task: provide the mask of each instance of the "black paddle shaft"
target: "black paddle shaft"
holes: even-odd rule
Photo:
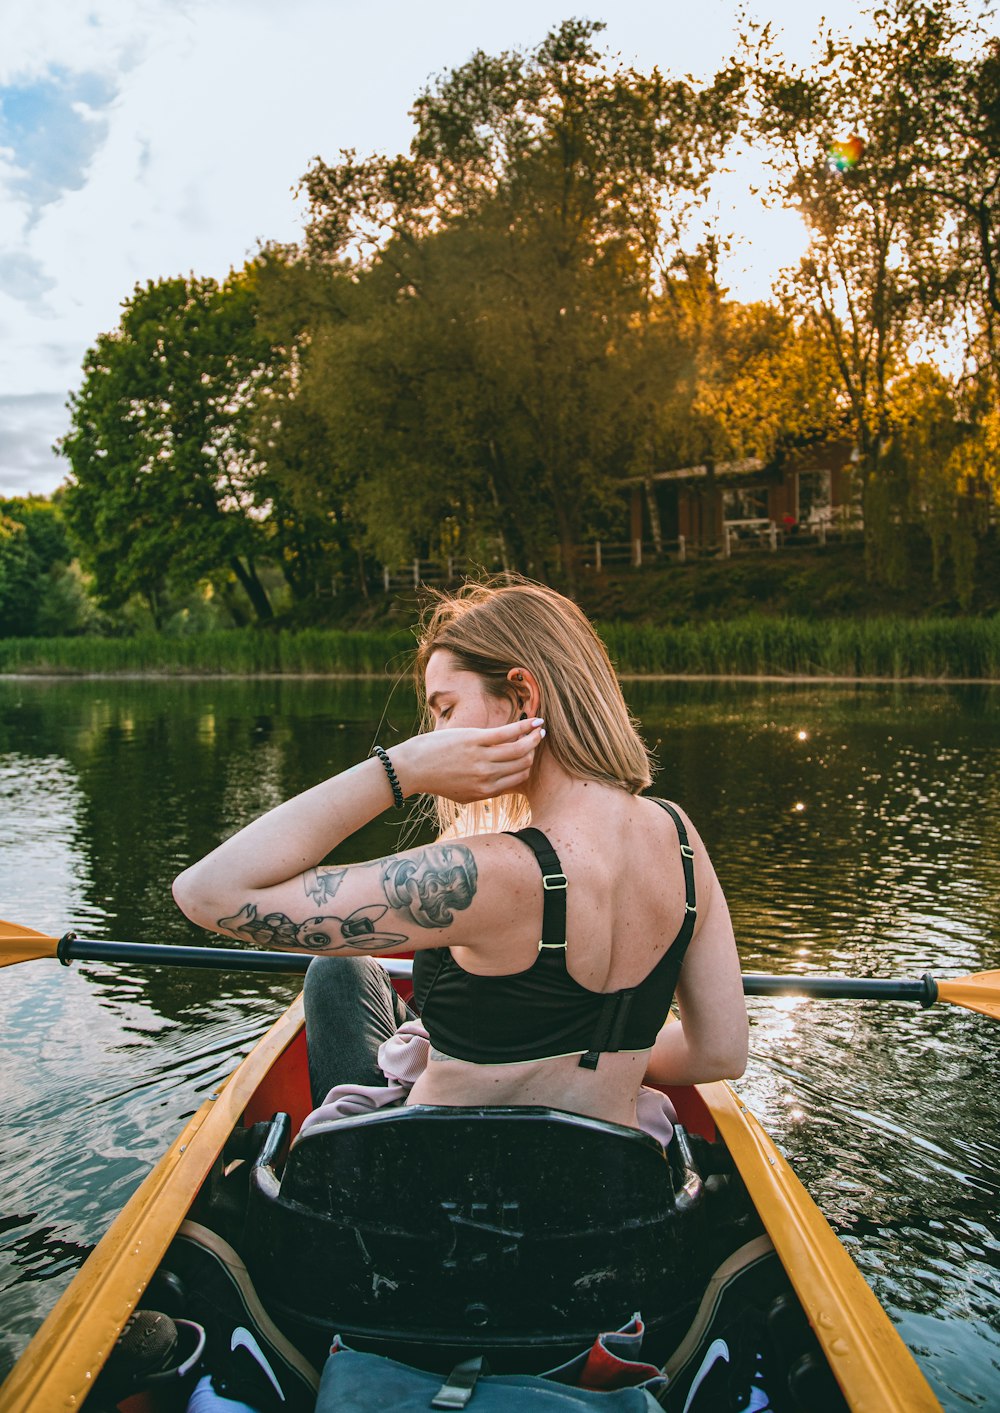
[[[225,947],[204,947],[81,940],[73,933],[67,933],[58,943],[56,955],[65,966],[75,961],[135,962],[201,969],[238,970],[243,972],[304,973],[312,958],[310,954],[300,952],[258,951]],[[819,999],[872,999],[916,1002],[926,1009],[938,999],[937,983],[928,972],[920,980],[839,977],[781,976],[762,974],[743,974],[743,990],[747,996],[803,995]],[[403,959],[380,959],[392,975],[407,976],[411,964]]]
[[[243,972],[269,972],[304,973],[311,960],[310,954],[299,952],[273,952],[231,948],[84,940],[68,932],[57,944],[56,957],[65,965],[78,961],[132,962],[198,969],[237,970]]]
[[[938,998],[937,984],[931,973],[925,973],[919,980],[862,978],[830,976],[825,977],[755,974],[743,974],[743,992],[749,996],[802,995],[818,999],[860,999],[897,1000],[915,1002],[926,1008],[934,1004]]]

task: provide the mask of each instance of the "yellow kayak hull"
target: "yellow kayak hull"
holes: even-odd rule
[[[203,1104],[131,1198],[32,1339],[0,1391],[2,1413],[58,1413],[79,1408],[235,1126],[284,1109],[299,1121],[307,1104],[304,1090],[292,1104],[281,1071],[297,1068],[300,1091],[305,1063],[301,995],[268,1031],[217,1094]],[[766,1132],[727,1084],[717,1082],[674,1094],[683,1120],[686,1109],[708,1114],[726,1144],[852,1413],[929,1413],[941,1406],[903,1341],[853,1261]]]

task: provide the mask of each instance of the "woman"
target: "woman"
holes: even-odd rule
[[[331,1083],[385,1082],[374,1063],[378,1048],[407,1017],[376,963],[341,961],[413,950],[415,996],[429,1036],[429,1059],[408,1094],[409,1103],[546,1105],[637,1127],[637,1100],[642,1082],[684,1084],[740,1075],[747,1059],[747,1025],[738,960],[726,902],[701,840],[680,809],[639,795],[650,783],[649,756],[634,727],[606,652],[586,618],[572,602],[542,585],[517,583],[500,587],[474,586],[438,602],[423,630],[416,661],[417,684],[430,729],[314,787],[255,821],[177,878],[174,897],[192,921],[259,945],[306,949],[338,960],[314,962],[307,975],[306,1008],[314,1098],[319,1102]],[[323,867],[321,860],[393,802],[415,793],[436,796],[442,831],[438,842],[367,863]],[[681,1021],[664,1024],[676,988]]]

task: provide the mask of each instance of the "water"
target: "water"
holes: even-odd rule
[[[631,683],[627,694],[661,760],[657,790],[687,806],[711,852],[731,906],[745,970],[948,976],[1000,966],[1000,689]],[[383,718],[384,687],[319,681],[57,682],[0,680],[0,917],[58,934],[70,927],[91,938],[195,943],[205,941],[172,907],[168,883],[181,867],[262,809],[411,731],[414,705],[401,693]],[[997,1084],[1000,1023],[955,1008],[784,999],[751,1001],[751,1064],[739,1087],[848,1246],[948,1410],[1000,1408],[1000,1096]],[[176,1132],[295,993],[297,979],[41,961],[0,970],[0,1046],[4,1121],[0,1141],[0,1374],[4,1373],[117,1211]],[[394,847],[397,827],[380,821],[352,840],[345,857],[371,857]]]

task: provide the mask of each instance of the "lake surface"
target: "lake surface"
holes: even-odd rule
[[[768,684],[629,683],[626,693],[661,761],[656,791],[685,805],[707,843],[730,902],[745,971],[946,976],[1000,967],[1000,689]],[[383,684],[318,681],[7,681],[0,681],[0,917],[58,934],[70,928],[93,939],[204,942],[172,905],[168,884],[179,869],[261,810],[412,731],[414,703],[400,690],[387,707]],[[948,1410],[1000,1408],[1000,1023],[956,1008],[783,999],[751,1001],[751,1061],[739,1088],[846,1243]],[[41,961],[0,970],[0,1051],[4,1121],[0,1138],[0,1372],[2,1376],[115,1214],[187,1117],[222,1080],[300,986],[299,980]],[[394,848],[399,826],[387,817],[352,839],[342,857],[369,858]]]

